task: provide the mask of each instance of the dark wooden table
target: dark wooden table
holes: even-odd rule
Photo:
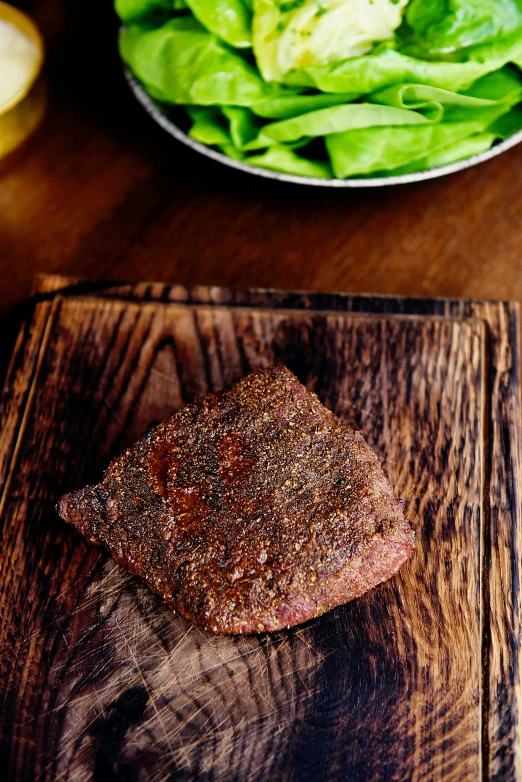
[[[117,22],[109,0],[28,0],[19,4],[37,18],[48,45],[46,75],[50,104],[45,122],[29,143],[0,165],[0,376],[4,372],[35,273],[48,272],[92,278],[166,281],[237,287],[268,287],[417,296],[522,299],[522,146],[483,166],[449,178],[420,185],[372,191],[331,191],[278,184],[236,173],[201,158],[176,143],[154,125],[132,98],[122,77],[116,46]],[[59,519],[47,527],[35,512],[27,533],[12,525],[29,554],[23,564],[31,573],[32,551],[43,552],[42,535],[53,547]],[[503,343],[499,363],[487,361],[503,382],[492,386],[499,395],[505,420],[517,421],[506,402],[507,363],[511,358]],[[57,490],[48,462],[42,471],[34,449],[26,461],[38,480]],[[509,558],[500,556],[495,576],[517,592]],[[511,449],[508,429],[499,425],[496,437],[512,460],[518,459],[518,449]],[[77,551],[87,574],[96,554],[87,548]],[[510,768],[509,749],[498,751],[498,768]],[[492,526],[492,537],[501,553],[510,549]],[[501,712],[505,702],[492,691],[491,708]],[[507,588],[496,591],[517,616]],[[81,413],[74,418],[88,433],[91,419]],[[503,535],[510,535],[514,528],[494,517]],[[43,449],[47,437],[37,431],[33,442]],[[500,492],[512,492],[514,483],[502,479]],[[508,721],[502,736],[507,747],[512,746]],[[497,747],[484,732],[484,751]],[[29,740],[20,745],[30,754],[37,745]],[[516,505],[509,497],[504,504],[514,514]],[[26,571],[12,569],[23,584]],[[28,484],[30,503],[39,495]],[[36,617],[35,597],[26,603]],[[508,667],[511,657],[502,653],[502,663]],[[13,643],[10,652],[24,656]],[[50,514],[51,500],[41,510]],[[516,622],[511,622],[509,632],[516,633]],[[439,304],[456,310],[460,304]],[[479,460],[469,459],[478,472]],[[487,343],[500,350],[494,338]],[[106,454],[99,452],[100,468]],[[47,582],[38,582],[42,594]]]
[[[0,315],[4,317],[4,333],[13,334],[18,319],[12,312],[28,295],[34,273],[43,271],[90,277],[208,284],[452,297],[522,299],[522,146],[477,169],[426,184],[366,192],[332,191],[274,183],[236,173],[202,158],[173,141],[150,120],[132,98],[121,75],[116,45],[117,23],[110,0],[28,0],[18,3],[37,19],[48,43],[46,75],[50,96],[48,114],[43,126],[32,141],[0,168]],[[4,368],[8,346],[2,346]]]

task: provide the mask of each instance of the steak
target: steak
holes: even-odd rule
[[[138,576],[176,612],[215,633],[251,633],[276,630],[301,623],[358,596],[392,576],[413,552],[415,535],[403,516],[403,503],[395,498],[377,457],[360,434],[343,423],[284,366],[253,371],[227,390],[210,394],[174,413],[169,419],[147,432],[138,442],[110,464],[101,483],[64,496],[57,505],[60,515],[93,543],[106,547],[118,563]]]

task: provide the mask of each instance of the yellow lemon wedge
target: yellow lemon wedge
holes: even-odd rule
[[[30,90],[41,69],[43,58],[43,42],[40,34],[36,26],[29,17],[22,12],[4,2],[0,2],[0,114],[4,113],[20,102]]]

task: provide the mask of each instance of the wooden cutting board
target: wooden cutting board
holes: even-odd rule
[[[518,362],[518,308],[516,304],[402,299],[83,282],[43,277],[19,339],[4,392],[0,452],[2,547],[0,583],[1,778],[11,780],[299,780],[455,780],[513,780],[522,778],[519,725],[520,689],[519,677],[521,516],[520,496],[520,396]],[[398,576],[357,600],[293,630],[250,637],[215,637],[172,614],[152,593],[59,519],[53,507],[60,494],[98,480],[110,459],[172,410],[245,374],[251,367],[285,363],[329,407],[364,434],[379,455],[417,533],[416,553]]]

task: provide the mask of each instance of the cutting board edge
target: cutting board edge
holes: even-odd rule
[[[3,412],[8,411],[21,392],[30,395],[32,384],[14,394],[13,381],[18,377],[27,378],[27,372],[20,372],[20,368],[34,368],[29,373],[32,378],[41,353],[42,344],[38,344],[36,322],[39,309],[49,329],[56,297],[107,295],[128,300],[179,301],[171,295],[181,295],[183,303],[243,305],[250,296],[253,300],[246,305],[289,309],[312,308],[319,303],[329,302],[332,311],[368,312],[392,315],[408,313],[424,316],[482,320],[487,326],[490,346],[489,359],[489,410],[500,414],[500,426],[491,418],[489,424],[489,440],[493,455],[490,459],[492,466],[489,484],[493,489],[495,462],[502,467],[495,480],[500,484],[503,470],[511,468],[510,505],[501,508],[504,518],[503,528],[508,534],[512,554],[509,573],[505,573],[505,563],[493,562],[490,577],[490,612],[492,595],[499,596],[499,587],[504,588],[497,602],[497,626],[512,628],[509,654],[493,662],[488,673],[490,681],[488,705],[491,709],[484,737],[484,748],[490,760],[484,763],[483,779],[517,779],[522,777],[522,749],[519,723],[522,703],[517,640],[521,626],[520,571],[518,564],[522,550],[522,511],[520,487],[522,458],[521,435],[521,404],[518,345],[520,307],[517,302],[486,302],[446,299],[406,299],[391,297],[353,296],[346,294],[295,293],[290,291],[229,291],[225,289],[160,285],[132,284],[80,281],[58,276],[41,276],[37,281],[31,308],[20,334],[10,367],[3,396]],[[491,624],[490,651],[499,640],[491,638],[496,628]],[[508,689],[508,697],[499,698],[499,693]],[[506,584],[513,586],[511,593],[507,595]],[[10,424],[16,433],[16,424],[14,419]],[[511,523],[508,531],[505,522],[508,517]],[[22,419],[28,406],[23,403]],[[490,524],[491,536],[495,532]]]
[[[448,307],[457,309],[462,317],[471,317],[465,312],[466,307],[485,305],[495,306],[508,304],[515,312],[520,313],[520,303],[515,300],[466,299],[451,297],[418,297],[365,293],[354,293],[347,291],[311,291],[302,289],[250,288],[227,288],[218,286],[186,285],[164,282],[117,280],[90,280],[86,278],[57,274],[39,273],[34,276],[31,291],[32,296],[36,301],[59,295],[66,296],[90,295],[94,296],[108,294],[140,300],[169,301],[168,293],[185,292],[182,301],[215,304],[220,303],[231,306],[236,302],[250,299],[254,297],[265,298],[267,305],[275,305],[283,298],[291,297],[304,299],[310,301],[326,299],[333,303],[358,301],[362,305],[374,303],[385,305],[393,303],[399,307],[405,304],[416,307],[412,314],[424,314],[424,307],[429,315],[434,306],[443,315],[447,314]],[[381,311],[390,314],[386,309]]]

